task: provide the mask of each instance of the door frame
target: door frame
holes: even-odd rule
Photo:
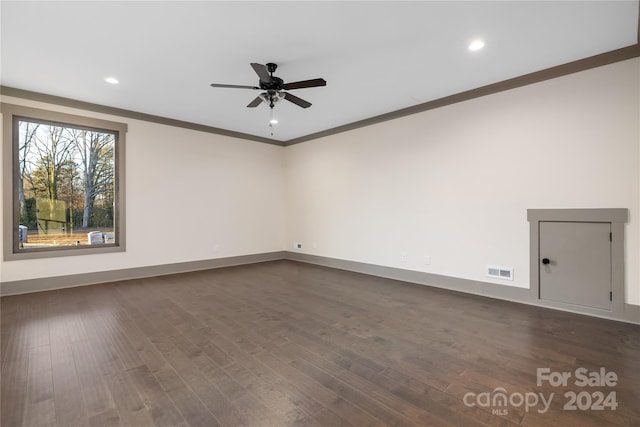
[[[603,209],[527,209],[527,218],[530,224],[530,277],[529,298],[538,304],[563,310],[600,316],[614,314],[622,317],[625,307],[624,264],[624,231],[625,225],[628,221],[628,208],[605,208]],[[593,222],[610,223],[612,235],[611,250],[611,278],[612,300],[611,310],[580,306],[568,303],[540,299],[539,248],[539,237],[540,223],[545,221],[556,222]]]

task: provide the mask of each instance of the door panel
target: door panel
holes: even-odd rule
[[[539,242],[540,298],[543,299],[605,309],[611,309],[612,304],[610,299],[611,285],[611,244],[610,239],[611,223],[582,222],[539,222]]]

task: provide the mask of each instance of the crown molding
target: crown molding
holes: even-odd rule
[[[639,43],[629,46],[513,78],[441,98],[337,127],[284,141],[277,140],[215,127],[174,119],[67,98],[5,86],[0,86],[0,95],[25,99],[139,120],[247,140],[280,146],[288,146],[325,137],[423,112],[509,90],[591,69],[635,58],[640,57],[640,29],[639,31]]]

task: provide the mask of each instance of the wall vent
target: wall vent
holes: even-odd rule
[[[511,267],[489,266],[487,266],[487,276],[493,278],[508,280],[513,280],[513,268]]]

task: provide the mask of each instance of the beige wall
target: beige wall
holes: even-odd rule
[[[1,282],[157,265],[278,251],[284,247],[284,233],[283,156],[281,147],[119,117],[110,116],[2,96],[2,102],[17,104],[129,123],[126,144],[126,252],[108,254],[1,262],[0,278]]]
[[[7,97],[1,101],[127,123],[127,249],[125,253],[6,262],[0,262],[1,282],[166,264],[293,249],[293,242],[301,242],[305,253],[520,287],[529,287],[527,208],[630,208],[630,221],[626,227],[626,302],[640,305],[639,249],[640,179],[640,59],[635,59],[285,148]],[[489,279],[484,275],[487,264],[515,268],[514,282]],[[424,264],[424,256],[431,256],[431,265]]]
[[[634,59],[599,68],[293,146],[286,149],[287,243],[290,251],[294,242],[303,243],[302,252],[330,257],[522,287],[529,287],[529,239],[526,213],[528,208],[630,208],[630,221],[626,227],[626,302],[640,305],[639,248],[640,154],[639,99],[640,60]],[[484,276],[488,264],[515,268],[514,281],[495,280]],[[431,265],[425,265],[424,256],[431,256]]]

